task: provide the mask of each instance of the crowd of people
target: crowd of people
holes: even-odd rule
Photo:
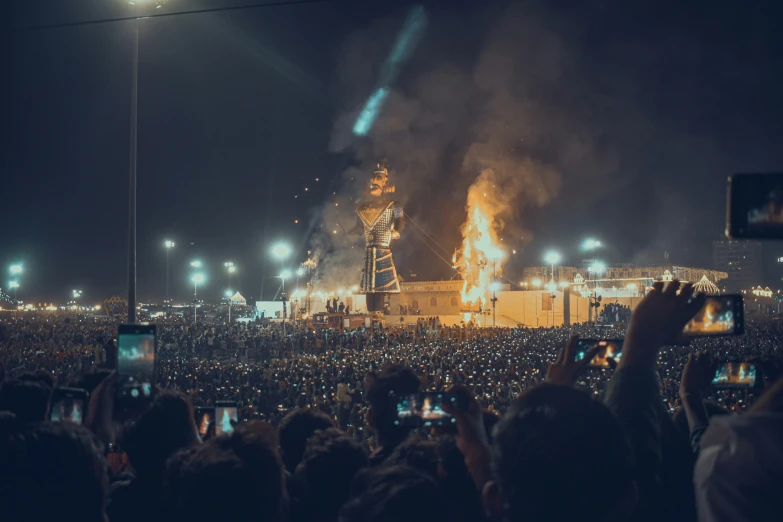
[[[778,381],[783,329],[777,322],[748,324],[744,336],[699,338],[686,345],[675,341],[701,300],[687,288],[679,294],[659,283],[638,306],[626,333],[614,326],[587,323],[566,328],[487,328],[445,327],[435,318],[419,319],[414,325],[349,331],[315,330],[303,323],[283,329],[271,322],[189,324],[179,317],[158,321],[157,397],[138,412],[112,411],[117,323],[89,318],[44,316],[0,323],[0,485],[0,520],[40,520],[48,517],[120,521],[133,518],[208,520],[269,518],[283,522],[501,519],[515,522],[525,520],[763,520],[782,512],[774,491],[783,484],[783,381]],[[454,398],[443,406],[454,422],[441,428],[400,426],[396,398],[425,391]],[[78,387],[91,393],[83,427],[46,421],[53,387]],[[753,358],[763,378],[760,387],[710,389],[716,360]],[[238,405],[238,423],[229,435],[199,437],[193,409],[214,406],[220,400]],[[588,367],[598,347],[578,356],[577,339],[624,339],[622,355],[610,369]]]

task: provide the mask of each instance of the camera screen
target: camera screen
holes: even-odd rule
[[[238,419],[237,407],[219,407],[221,406],[215,408],[215,415],[216,429],[215,431],[216,435],[228,434],[234,431],[234,427],[232,421],[236,423]]]
[[[704,306],[686,326],[683,332],[687,335],[722,335],[734,333],[736,327],[736,323],[734,313],[734,299],[731,297],[708,297]]]
[[[84,402],[80,399],[69,397],[61,397],[54,400],[51,406],[50,420],[56,422],[69,421],[80,425],[83,423],[84,411]]]
[[[430,426],[440,426],[456,422],[456,420],[443,409],[444,394],[436,393],[429,393],[425,394],[414,394],[402,397],[397,404],[397,419],[395,424],[402,426],[415,426],[419,425]]]
[[[199,433],[202,437],[206,437],[208,434],[210,425],[214,423],[214,412],[210,409],[198,409],[196,415],[196,423]]]
[[[758,178],[758,187],[754,194],[748,196],[747,228],[749,235],[764,234],[783,227],[783,179],[779,176],[764,176]]]
[[[133,399],[140,398],[150,398],[152,394],[152,384],[154,380],[155,348],[155,334],[119,334],[118,339],[118,393],[123,396],[128,396]]]
[[[618,362],[622,355],[622,341],[600,340],[602,341],[592,341],[588,343],[579,342],[579,348],[575,359],[579,360],[584,359],[586,352],[597,344],[606,348],[602,350],[590,361],[589,366],[601,368],[607,368],[611,367],[611,361]]]
[[[712,382],[713,385],[719,387],[749,387],[754,385],[756,381],[756,369],[755,365],[745,362],[727,362],[720,366],[716,373],[715,377]]]

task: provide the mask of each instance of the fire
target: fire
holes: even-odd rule
[[[464,282],[461,294],[463,304],[474,305],[479,304],[483,307],[486,303],[488,294],[496,272],[500,274],[505,253],[501,247],[497,235],[498,224],[495,219],[491,201],[487,196],[485,177],[481,176],[469,189],[466,207],[468,215],[467,219],[462,228],[463,242],[455,266],[462,276]]]

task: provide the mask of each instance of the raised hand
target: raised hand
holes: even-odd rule
[[[674,280],[664,287],[664,283],[659,281],[654,283],[652,290],[644,297],[634,311],[625,339],[623,357],[619,363],[619,367],[644,364],[654,369],[659,349],[666,344],[674,344],[680,341],[684,327],[704,305],[705,295],[694,295],[692,284],[685,284],[680,289],[680,281]]]
[[[545,381],[554,384],[565,386],[573,386],[581,375],[582,375],[592,359],[607,347],[595,346],[588,350],[584,357],[580,360],[576,360],[576,352],[579,340],[578,336],[572,336],[564,349],[560,351],[556,359],[547,371]]]

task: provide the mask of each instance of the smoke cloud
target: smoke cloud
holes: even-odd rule
[[[533,8],[516,4],[479,23],[441,11],[428,13],[430,24],[417,49],[389,91],[385,106],[365,138],[357,139],[352,130],[358,114],[376,84],[376,77],[406,13],[380,21],[348,37],[342,50],[336,88],[342,108],[336,116],[329,151],[347,156],[351,165],[343,173],[334,197],[319,213],[324,225],[312,238],[312,248],[319,258],[319,276],[324,286],[357,284],[363,257],[363,239],[344,233],[356,224],[355,209],[377,160],[387,158],[392,168],[389,174],[410,221],[402,239],[393,245],[398,272],[404,279],[414,272],[420,279],[452,277],[451,255],[460,245],[468,189],[482,173],[490,178],[499,236],[508,250],[523,248],[533,238],[523,222],[527,212],[548,205],[560,194],[565,178],[577,179],[585,195],[598,190],[600,183],[619,169],[619,157],[598,116],[610,100],[583,69],[566,28],[557,26]],[[624,101],[615,95],[610,102],[619,105]]]

